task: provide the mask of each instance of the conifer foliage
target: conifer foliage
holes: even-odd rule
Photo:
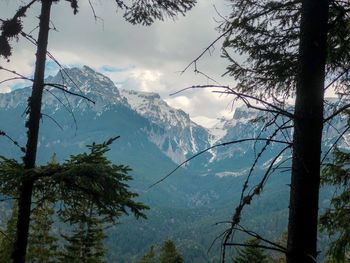
[[[28,252],[26,257],[26,261],[30,263],[58,263],[58,257],[59,251],[58,238],[53,232],[53,226],[54,204],[48,200],[44,200],[41,204],[37,205],[32,213],[32,222],[30,227],[30,231],[28,243]]]
[[[260,243],[258,239],[250,239],[245,242],[247,246],[242,249],[238,249],[238,255],[233,259],[232,263],[266,263],[271,262],[271,258],[268,257],[265,253],[263,249],[258,247]]]
[[[103,222],[114,222],[122,215],[130,212],[138,218],[145,217],[144,212],[148,207],[141,203],[133,200],[139,195],[130,191],[126,182],[132,179],[127,173],[131,169],[126,166],[112,164],[105,155],[115,138],[111,138],[106,143],[89,145],[90,152],[75,155],[60,165],[52,159],[48,164],[39,166],[32,170],[24,169],[23,165],[15,160],[2,157],[0,164],[0,192],[11,197],[17,197],[19,184],[23,177],[30,177],[34,183],[33,187],[35,200],[40,204],[34,209],[29,240],[30,244],[28,252],[28,262],[57,262],[57,248],[56,238],[51,235],[53,208],[54,203],[59,204],[60,208],[57,212],[62,221],[74,224],[73,235],[67,237],[68,244],[66,258],[71,256],[77,260],[71,262],[83,262],[82,258],[92,263],[101,262],[105,254],[103,246],[104,233]],[[13,217],[9,224],[8,231],[10,235],[14,232],[13,225],[16,221]],[[12,249],[6,249],[7,253]]]
[[[87,201],[84,208],[85,215],[78,220],[73,221],[72,229],[68,235],[62,235],[65,240],[65,245],[62,253],[60,262],[65,263],[65,262],[80,263],[105,263],[105,256],[107,251],[104,246],[103,242],[106,237],[104,230],[104,226],[103,221],[95,212],[94,203]]]
[[[155,263],[157,262],[156,260],[155,247],[156,246],[152,245],[151,246],[147,252],[142,257],[137,263]]]
[[[234,94],[246,102],[252,99],[261,104],[257,108],[271,114],[271,120],[266,127],[270,127],[277,115],[288,120],[271,132],[272,138],[286,130],[293,131],[292,146],[291,192],[290,196],[287,253],[287,263],[307,262],[311,263],[317,261],[317,235],[321,156],[322,132],[325,125],[350,106],[346,101],[349,97],[350,80],[349,76],[350,46],[350,30],[349,23],[350,5],[349,1],[327,0],[297,0],[279,1],[271,0],[237,1],[231,0],[231,13],[221,26],[222,34],[227,37],[223,44],[223,55],[229,62],[226,74],[234,77],[236,81],[235,85],[226,89],[224,93]],[[324,91],[331,86],[341,95],[342,102],[335,106],[334,112],[328,116],[324,116]],[[247,195],[246,199],[241,201],[232,219],[232,229],[238,224],[241,218],[240,212],[243,206],[251,202],[251,196]],[[292,96],[295,100],[294,109],[287,106],[287,99]],[[242,55],[239,59],[233,55],[238,53]],[[225,236],[224,245],[231,233]]]
[[[0,262],[11,262],[11,255],[13,246],[13,242],[15,235],[16,230],[17,214],[17,205],[15,201],[12,206],[11,216],[8,220],[6,225],[6,229],[1,232],[0,237]]]
[[[28,106],[26,110],[27,118],[26,126],[27,130],[27,140],[26,147],[22,149],[25,153],[23,160],[24,166],[21,172],[22,178],[17,177],[19,186],[18,205],[18,217],[12,257],[14,263],[24,263],[25,261],[29,229],[31,208],[31,203],[35,178],[31,178],[29,171],[35,170],[40,120],[42,116],[41,112],[42,100],[45,85],[44,80],[47,51],[51,19],[51,12],[52,4],[61,2],[64,3],[69,2],[75,15],[78,11],[79,0],[69,0],[65,1],[55,0],[31,0],[28,4],[21,6],[12,18],[1,19],[0,28],[0,57],[8,59],[12,53],[11,41],[16,40],[21,35],[37,46],[34,77],[33,81],[32,93],[28,100]],[[194,6],[196,2],[195,0],[180,0],[158,1],[140,0],[130,1],[116,0],[117,8],[124,10],[124,16],[126,20],[134,24],[140,24],[149,25],[156,20],[161,20],[167,17],[173,17],[180,13],[183,14]],[[140,206],[133,202],[128,202],[133,195],[126,191],[127,197],[117,200],[110,196],[108,199],[115,201],[104,203],[107,200],[96,194],[95,190],[104,190],[104,186],[99,189],[94,189],[94,184],[90,184],[94,191],[90,192],[90,197],[93,196],[94,201],[100,212],[109,214],[114,217],[117,210],[119,214],[126,212],[124,207],[129,207],[136,216],[140,216]],[[22,18],[26,16],[27,10],[37,3],[41,4],[38,29],[38,38],[35,40],[30,36],[23,32],[23,22]],[[76,187],[78,182],[72,179],[61,182],[67,186]],[[86,185],[78,189],[82,192],[86,192]],[[66,202],[67,206],[72,206],[72,203]],[[68,192],[61,189],[61,194]],[[110,194],[116,194],[110,191],[107,192]],[[122,204],[116,204],[120,200]],[[113,208],[109,205],[117,205]],[[4,69],[0,66],[0,70]]]
[[[350,153],[335,149],[334,154],[334,161],[326,166],[324,170],[323,169],[322,183],[326,185],[334,185],[337,189],[336,193],[331,200],[331,207],[321,216],[320,220],[321,228],[329,234],[329,236],[333,237],[333,241],[328,252],[330,260],[332,257],[335,262],[339,262],[341,263],[350,261],[350,204],[350,173],[349,169],[350,159]]]
[[[174,242],[171,240],[168,240],[164,241],[158,253],[155,252],[156,247],[153,244],[148,250],[137,263],[183,263],[184,261],[183,257],[182,256],[178,251],[176,247]]]
[[[171,240],[168,240],[164,242],[160,250],[160,256],[159,254],[160,263],[182,263],[184,262],[183,258],[176,249],[175,243]]]

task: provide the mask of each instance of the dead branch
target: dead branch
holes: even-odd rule
[[[273,169],[274,165],[281,155],[288,149],[293,145],[290,144],[281,150],[275,157],[270,164],[264,175],[258,184],[254,187],[252,192],[249,193],[243,197],[241,199],[238,206],[235,208],[235,212],[232,217],[231,227],[228,229],[227,233],[224,237],[222,243],[222,263],[226,262],[225,261],[226,248],[226,244],[230,244],[228,241],[231,236],[232,238],[232,235],[237,225],[240,223],[242,210],[245,206],[250,204],[254,196],[260,194],[269,176]]]
[[[64,92],[74,96],[80,97],[94,104],[95,104],[95,101],[92,100],[86,96],[85,96],[81,94],[76,93],[68,90],[68,87],[66,85],[51,83],[45,83],[45,86],[49,86],[55,88],[56,88]]]
[[[324,119],[324,123],[329,121],[336,116],[342,113],[348,109],[350,108],[350,103],[348,104],[347,104],[339,108],[339,109],[335,111],[329,116],[325,118]]]
[[[62,131],[64,130],[62,126],[52,117],[47,114],[41,113],[41,115],[46,117],[53,121]]]
[[[224,91],[214,91],[212,92],[231,95],[234,95],[245,103],[248,108],[252,108],[257,110],[264,111],[272,113],[278,113],[287,117],[294,119],[294,115],[291,113],[275,105],[255,96],[242,93],[236,91],[230,87],[225,85],[193,85],[195,86],[188,87],[180,90],[169,95],[172,96],[188,90],[193,89],[202,89],[215,88],[224,89]],[[266,107],[264,108],[259,107],[252,105],[249,101],[249,99],[253,100],[264,105]],[[267,108],[270,107],[271,109]]]
[[[214,145],[203,150],[194,155],[181,163],[178,166],[165,176],[148,187],[148,189],[149,189],[160,183],[166,179],[174,173],[185,164],[197,157],[207,152],[212,149],[219,147],[222,147],[234,144],[236,144],[249,141],[257,141],[255,140],[262,141],[268,141],[277,143],[286,144],[288,145],[288,148],[292,146],[292,144],[288,142],[280,140],[261,138],[250,138],[246,139],[243,139],[227,142],[222,143]]]
[[[26,152],[26,148],[22,146],[20,146],[18,142],[12,138],[5,132],[1,130],[0,131],[0,136],[3,136],[10,140],[10,141],[24,153]]]
[[[234,246],[251,247],[260,248],[270,250],[281,252],[281,253],[286,254],[286,251],[278,248],[262,245],[253,245],[247,244],[237,243],[229,242],[231,243],[226,243],[226,246]]]

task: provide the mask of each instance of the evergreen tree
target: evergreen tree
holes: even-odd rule
[[[20,34],[26,34],[22,31],[23,27],[23,23],[22,19],[26,16],[27,10],[36,3],[40,3],[41,7],[39,21],[38,39],[33,41],[37,46],[34,76],[33,80],[32,93],[28,100],[28,106],[26,110],[27,118],[26,124],[27,132],[27,140],[26,147],[22,149],[24,153],[23,161],[25,170],[22,175],[26,174],[25,172],[35,169],[38,146],[38,140],[40,121],[42,116],[41,111],[42,101],[45,84],[44,82],[46,58],[48,52],[47,48],[49,38],[51,10],[53,3],[61,2],[57,0],[32,0],[27,4],[19,8],[15,15],[9,19],[1,19],[0,33],[0,56],[8,59],[12,54],[11,40],[17,39]],[[166,17],[173,17],[179,14],[183,14],[192,8],[196,2],[195,0],[178,0],[174,1],[168,0],[161,1],[155,0],[144,0],[132,1],[130,6],[122,0],[115,0],[116,4],[118,8],[124,10],[124,18],[132,24],[139,24],[150,25],[156,20],[162,20]],[[32,196],[35,180],[29,176],[23,176],[18,189],[18,216],[12,257],[14,263],[25,263],[29,230]],[[79,0],[68,0],[63,2],[69,1],[75,15],[78,11],[78,6]]]
[[[184,261],[182,256],[177,250],[175,244],[172,240],[168,240],[164,242],[160,250],[160,256],[159,254],[160,263],[183,263]]]
[[[17,217],[17,207],[18,209],[16,202],[14,202],[12,208],[11,216],[10,217],[8,221],[6,226],[6,230],[1,233],[0,234],[0,262],[11,262],[11,256],[13,245],[13,241],[15,236]]]
[[[46,200],[37,205],[32,213],[32,222],[30,228],[28,243],[28,250],[27,254],[26,261],[30,263],[56,263],[58,259],[58,238],[53,235],[52,231],[54,210],[52,202]]]
[[[103,220],[94,214],[95,210],[91,201],[86,203],[85,211],[86,215],[82,218],[74,225],[70,235],[66,236],[63,236],[67,243],[64,248],[61,258],[61,262],[64,263],[68,262],[75,263],[102,263],[106,262],[104,259],[106,254],[106,250],[104,246],[103,242],[106,236],[104,233]]]
[[[350,86],[349,69],[350,53],[349,28],[350,1],[326,0],[302,0],[298,1],[264,0],[230,0],[232,11],[221,27],[223,35],[227,37],[223,45],[223,54],[231,64],[227,68],[227,73],[235,78],[235,85],[226,89],[223,93],[231,93],[247,102],[251,106],[272,114],[272,120],[279,115],[290,120],[271,133],[277,135],[281,130],[293,128],[292,155],[292,172],[289,214],[287,256],[287,263],[315,262],[317,257],[317,235],[322,133],[324,124],[348,107],[345,99],[343,106],[337,107],[334,112],[328,116],[324,116],[324,94],[326,89],[325,80],[346,99]],[[295,99],[294,109],[290,110],[286,105],[290,95]],[[249,193],[246,198],[241,200],[240,206],[251,202],[252,197]],[[234,224],[238,224],[241,217],[239,213],[234,218]],[[256,107],[248,102],[253,99],[260,104]],[[254,190],[259,194],[265,181]],[[234,51],[242,55],[239,59],[233,55]],[[236,211],[242,211],[241,206]]]
[[[265,254],[263,249],[258,247],[257,247],[260,243],[261,242],[257,239],[250,239],[245,242],[247,246],[242,249],[238,249],[238,255],[233,259],[233,263],[266,263],[270,262],[271,259]]]
[[[322,230],[326,231],[331,236],[335,236],[334,240],[330,245],[328,252],[329,258],[329,262],[335,262],[344,263],[350,261],[350,204],[350,173],[349,169],[350,157],[350,153],[335,149],[334,154],[334,162],[327,165],[323,170],[322,183],[335,186],[338,190],[331,200],[331,207],[320,217],[320,223]]]
[[[84,237],[88,243],[83,245],[85,248],[85,257],[100,263],[105,252],[103,247],[99,241],[103,239],[104,235],[99,224],[101,218],[105,222],[113,222],[122,215],[126,214],[130,211],[136,218],[145,217],[143,210],[148,209],[148,207],[139,202],[133,200],[138,194],[129,191],[129,186],[125,183],[132,178],[128,175],[129,167],[122,165],[114,165],[106,158],[105,154],[109,149],[109,145],[117,138],[113,138],[102,144],[93,144],[89,146],[90,152],[73,156],[68,160],[61,164],[51,160],[48,164],[40,166],[30,172],[35,183],[33,189],[36,200],[44,200],[60,204],[61,209],[59,209],[58,214],[64,221],[74,224],[82,223],[87,234]],[[0,159],[0,192],[4,193],[9,196],[17,196],[19,184],[23,176],[24,166],[15,160],[2,157]],[[39,213],[39,216],[33,216],[44,223],[45,227],[36,234],[47,235],[48,242],[53,242],[44,249],[49,249],[50,245],[54,245],[54,239],[49,239],[49,226],[53,223],[48,219],[44,219],[43,215]],[[39,242],[38,238],[34,238],[36,243],[33,248],[38,249]],[[86,204],[90,204],[93,207],[89,210]],[[99,216],[94,218],[95,214]]]
[[[156,262],[155,246],[151,245],[149,249],[142,257],[137,263],[156,263]]]

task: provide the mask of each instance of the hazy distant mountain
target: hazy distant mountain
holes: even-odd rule
[[[160,185],[148,190],[149,185],[168,173],[180,163],[196,153],[215,144],[245,138],[268,137],[272,133],[270,129],[262,130],[266,122],[263,114],[243,106],[234,110],[232,119],[218,119],[218,123],[209,130],[192,121],[186,112],[170,107],[158,94],[127,90],[119,90],[109,78],[84,65],[84,67],[66,69],[46,79],[46,83],[58,84],[67,86],[69,92],[81,95],[74,96],[54,87],[47,86],[44,96],[43,114],[40,133],[38,157],[39,162],[46,162],[54,152],[60,161],[72,154],[84,151],[86,145],[94,142],[100,142],[117,135],[122,136],[113,145],[109,155],[113,162],[127,164],[133,168],[133,188],[141,194],[141,199],[152,207],[147,221],[136,222],[129,218],[125,219],[128,223],[112,228],[108,245],[114,252],[108,256],[113,263],[117,257],[121,262],[131,262],[127,260],[145,251],[150,244],[160,242],[168,238],[176,239],[185,254],[186,262],[195,262],[192,258],[199,258],[197,262],[205,262],[208,257],[205,252],[211,242],[221,229],[210,227],[215,222],[229,219],[233,206],[238,200],[242,183],[246,177],[254,160],[264,144],[248,142],[213,149],[193,160]],[[264,193],[246,213],[247,224],[268,235],[274,237],[284,230],[289,192],[288,191],[289,173],[272,176]],[[26,142],[24,123],[27,100],[30,95],[30,88],[24,88],[5,94],[0,94],[0,129],[5,131],[22,145]],[[275,155],[282,147],[277,144],[271,144],[256,165],[250,186],[259,180]],[[8,140],[0,139],[0,154],[18,159],[22,153]],[[325,131],[325,144],[330,145],[339,135],[337,131],[345,124],[341,118]],[[277,138],[289,140],[291,136],[290,130]],[[287,152],[277,161],[282,161],[288,158],[291,153]],[[128,235],[127,240],[117,239],[121,235]],[[81,97],[88,97],[94,104]],[[210,257],[214,260],[216,250]],[[347,136],[342,144],[346,146]],[[266,228],[259,228],[262,223]]]

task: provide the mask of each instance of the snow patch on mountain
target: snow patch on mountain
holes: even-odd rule
[[[191,155],[208,146],[208,139],[209,135],[208,131],[191,120],[188,114],[181,110],[170,107],[165,101],[161,99],[159,95],[155,93],[143,92],[128,90],[120,90],[121,96],[125,98],[130,107],[144,117],[151,121],[155,125],[157,125],[161,129],[152,128],[148,131],[150,139],[153,142],[169,156],[175,163],[180,163],[187,159],[188,155]]]

